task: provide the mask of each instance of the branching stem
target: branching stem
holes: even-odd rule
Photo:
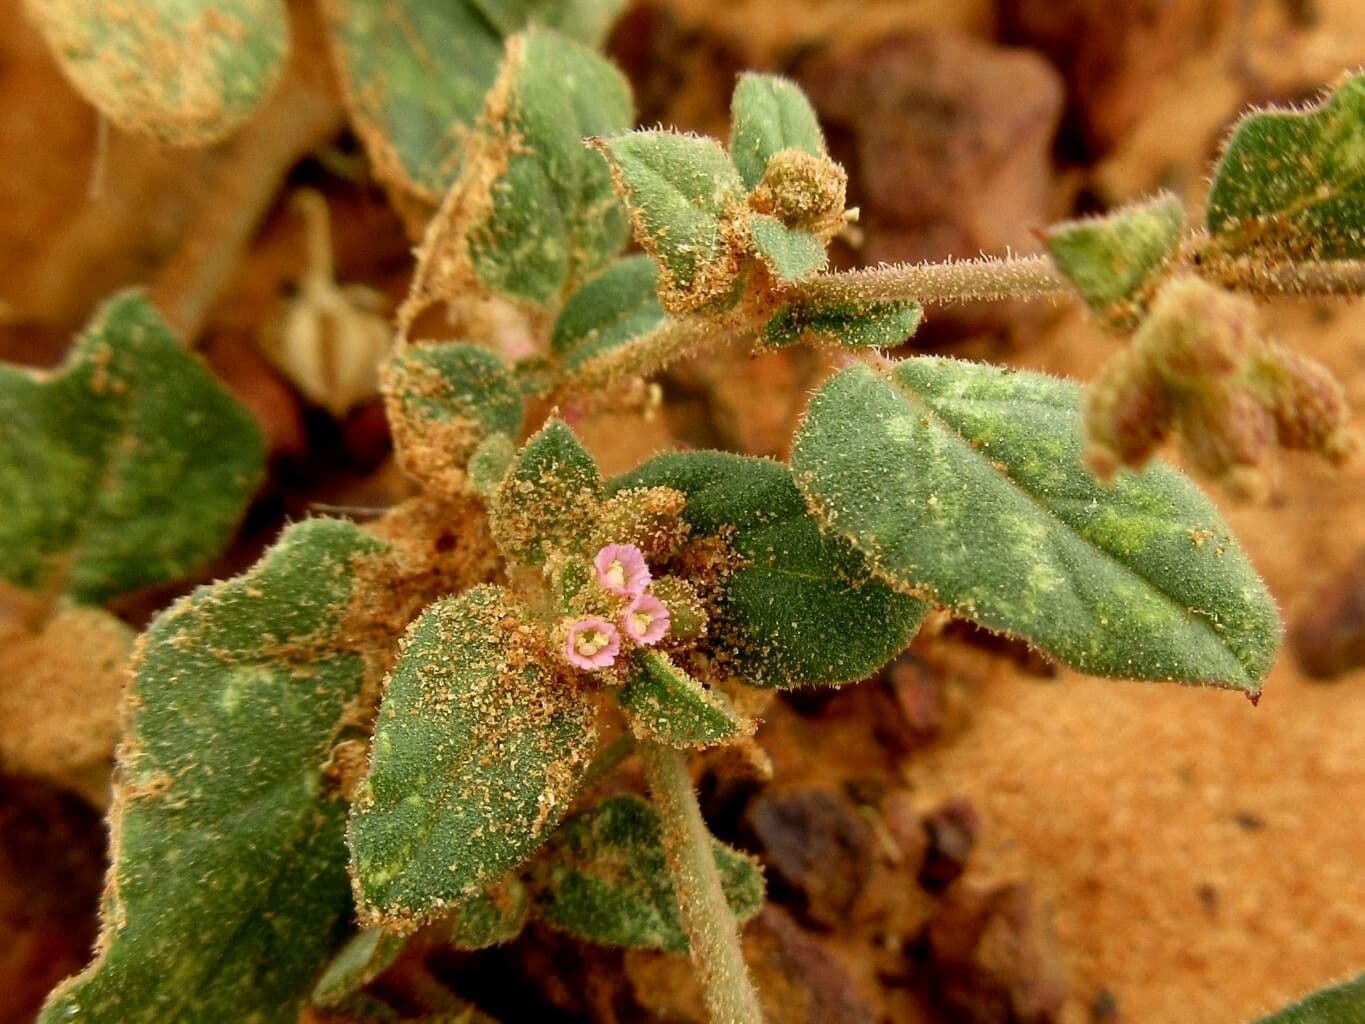
[[[666,856],[678,902],[683,927],[689,939],[692,958],[702,976],[704,997],[712,1024],[762,1024],[762,1012],[743,957],[736,925],[725,898],[715,863],[711,836],[703,821],[682,753],[647,740],[638,745],[654,802],[662,818]]]
[[[789,297],[820,301],[860,303],[913,300],[927,305],[974,301],[995,301],[1013,298],[1036,298],[1068,293],[1070,285],[1046,255],[1021,257],[985,257],[947,262],[886,265],[847,272],[821,275],[798,282],[785,290]]]
[[[744,306],[721,317],[698,315],[666,319],[659,326],[627,343],[586,361],[557,384],[551,397],[556,401],[577,400],[607,391],[626,379],[651,375],[680,360],[728,343],[747,343],[762,324],[763,317],[751,307]]]

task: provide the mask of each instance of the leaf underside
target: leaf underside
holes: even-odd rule
[[[1101,486],[1082,465],[1078,387],[1061,379],[926,356],[902,361],[887,375],[859,366],[838,374],[813,399],[794,446],[796,480],[828,528],[855,543],[881,577],[992,630],[1022,638],[1065,664],[1096,675],[1220,685],[1256,693],[1274,659],[1281,631],[1274,604],[1212,504],[1185,477],[1163,465],[1120,475],[1111,487]]]

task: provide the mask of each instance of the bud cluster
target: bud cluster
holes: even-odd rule
[[[814,155],[791,147],[771,156],[762,180],[750,195],[749,205],[755,212],[774,216],[790,227],[808,230],[827,240],[843,227],[847,180],[846,171],[827,157]]]
[[[1326,368],[1269,340],[1260,333],[1254,303],[1191,275],[1173,279],[1162,288],[1129,347],[1088,391],[1085,404],[1086,460],[1095,473],[1106,479],[1122,466],[1140,467],[1170,434],[1179,434],[1185,455],[1195,469],[1246,494],[1255,494],[1264,484],[1258,466],[1272,446],[1309,451],[1340,463],[1352,447],[1347,425],[1348,409],[1340,387]]]

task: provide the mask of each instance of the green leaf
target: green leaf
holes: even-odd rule
[[[808,338],[816,343],[855,349],[894,347],[903,343],[917,331],[922,319],[922,307],[916,302],[826,303],[799,301],[783,305],[770,319],[763,331],[763,345],[768,348],[787,347]]]
[[[801,89],[792,81],[776,75],[745,73],[740,76],[732,97],[730,153],[744,183],[751,190],[761,182],[770,157],[784,149],[795,148],[815,156],[826,155],[825,142],[815,113]]]
[[[366,987],[397,961],[407,944],[407,938],[376,928],[368,928],[353,936],[332,959],[313,989],[311,1000],[314,1005],[325,1008],[337,1006]]]
[[[382,181],[433,206],[460,173],[467,141],[504,57],[504,40],[534,22],[590,46],[600,43],[622,0],[390,0],[325,0],[333,48],[350,114]]]
[[[491,497],[504,477],[516,455],[516,444],[507,434],[496,433],[486,436],[470,457],[468,468],[469,484],[474,493],[484,497]]]
[[[684,953],[688,948],[666,864],[659,816],[645,801],[629,794],[608,799],[567,821],[532,865],[533,912],[550,925],[583,939],[608,945]],[[754,861],[713,839],[716,863],[730,910],[741,923],[754,915],[762,907],[764,888],[762,872]]]
[[[348,643],[348,617],[357,599],[357,567],[386,549],[350,523],[318,518],[292,527],[251,571],[233,580],[198,589],[155,619],[138,648],[111,821],[112,861],[103,903],[103,930],[97,958],[86,971],[55,989],[40,1019],[45,1024],[69,1020],[167,1022],[295,1022],[299,1007],[334,945],[334,930],[350,911],[343,829],[345,803],[329,790],[323,766],[366,675],[365,661]]]
[[[751,237],[756,252],[773,275],[781,281],[792,281],[825,269],[828,261],[824,242],[814,234],[799,228],[788,227],[775,217],[764,215],[754,215],[749,222]]]
[[[482,120],[488,159],[495,159],[502,169],[492,185],[489,206],[471,228],[470,255],[478,277],[495,292],[542,306],[558,305],[566,289],[574,287],[619,251],[629,232],[626,215],[613,190],[610,171],[600,155],[584,145],[585,138],[627,131],[634,119],[629,84],[612,63],[551,31],[533,30],[509,40],[507,59]]]
[[[1365,256],[1365,73],[1348,77],[1322,105],[1302,111],[1271,110],[1247,115],[1234,131],[1217,166],[1207,206],[1208,231],[1227,253],[1260,252],[1274,258],[1353,259]]]
[[[1260,1019],[1258,1024],[1362,1024],[1365,1020],[1365,973],[1351,980],[1313,993],[1301,1000],[1275,1013]]]
[[[725,695],[688,676],[661,653],[636,649],[629,672],[618,699],[637,737],[681,748],[710,746],[726,743],[753,733],[754,724],[737,711]]]
[[[349,833],[354,884],[362,921],[410,929],[473,897],[531,856],[567,811],[596,739],[590,704],[544,660],[535,630],[501,588],[485,585],[432,605],[411,627],[387,687],[375,729],[371,768],[352,805]]]
[[[1056,266],[1068,277],[1092,310],[1127,326],[1137,320],[1144,292],[1175,252],[1185,226],[1184,208],[1176,196],[1164,193],[1149,201],[1123,207],[1103,217],[1070,221],[1048,228],[1046,244]]]
[[[649,256],[635,255],[617,260],[596,276],[587,281],[565,304],[554,327],[551,339],[552,350],[561,358],[566,369],[575,369],[590,359],[632,341],[659,326],[666,317],[657,297],[658,269]]]
[[[511,941],[522,931],[528,914],[530,897],[525,885],[516,877],[509,876],[486,891],[460,904],[450,913],[446,929],[446,940],[453,946],[462,950],[484,949]]]
[[[791,687],[806,684],[847,682],[864,678],[902,651],[922,622],[926,606],[875,580],[863,558],[844,539],[823,534],[793,482],[790,468],[778,462],[715,452],[662,454],[612,483],[613,490],[652,486],[671,487],[688,496],[684,516],[697,536],[723,539],[740,564],[720,581],[719,607],[713,609],[708,631],[718,659],[751,684],[764,687]]]
[[[1051,377],[926,356],[902,361],[886,376],[864,366],[840,372],[814,397],[796,440],[793,462],[797,483],[829,529],[853,541],[881,577],[992,630],[1022,638],[1064,663],[1094,675],[1213,684],[1256,693],[1276,654],[1280,629],[1274,604],[1212,504],[1185,478],[1165,465],[1119,475],[1111,487],[1101,486],[1083,466],[1078,387]]]
[[[283,0],[141,0],[133,14],[125,0],[29,0],[27,7],[68,78],[81,94],[121,129],[152,135],[171,145],[202,146],[222,139],[250,117],[278,80],[289,43],[289,23]]]
[[[583,554],[591,538],[602,488],[601,475],[594,460],[563,421],[551,420],[526,443],[494,494],[490,522],[495,540],[508,559],[529,564],[540,564],[551,550]]]
[[[744,215],[745,186],[725,150],[713,139],[661,131],[637,131],[604,140],[599,144],[611,163],[615,185],[628,207],[637,241],[660,267],[660,300],[669,312],[689,312],[728,298],[739,272],[743,248],[736,219]]]
[[[83,603],[102,603],[128,591],[183,577],[207,564],[229,541],[263,472],[264,442],[254,420],[174,338],[161,318],[141,294],[125,293],[104,304],[63,365],[51,375],[0,365],[0,502],[7,510],[0,523],[0,576],[21,588],[66,594]]]
[[[436,490],[457,495],[465,488],[465,468],[481,443],[494,434],[514,435],[519,432],[524,412],[523,402],[514,377],[498,355],[484,348],[461,342],[410,345],[392,358],[385,368],[384,383],[387,410],[399,463],[410,476]]]

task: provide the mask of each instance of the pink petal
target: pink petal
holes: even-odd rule
[[[633,603],[622,613],[621,620],[622,629],[637,643],[646,646],[655,644],[667,634],[670,626],[670,616],[667,607],[651,594],[645,593],[636,597]]]
[[[612,544],[602,548],[595,557],[594,562],[601,585],[612,593],[622,596],[635,597],[643,593],[651,581],[650,571],[641,550],[634,545]]]
[[[620,634],[614,625],[599,617],[587,617],[576,621],[570,625],[566,638],[565,653],[567,660],[576,667],[590,671],[612,665],[620,650]]]

